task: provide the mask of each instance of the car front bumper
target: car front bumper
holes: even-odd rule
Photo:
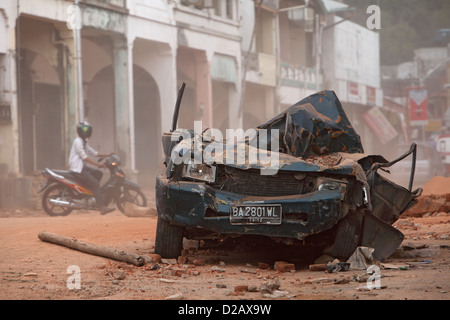
[[[263,235],[273,237],[283,237],[299,239],[328,230],[337,224],[344,214],[341,209],[341,190],[327,190],[295,196],[269,197],[246,196],[239,194],[214,189],[202,182],[186,181],[172,181],[162,176],[158,176],[156,180],[156,202],[158,213],[161,218],[174,224],[188,228],[199,228],[218,233]],[[231,207],[241,205],[282,205],[282,223],[277,225],[259,224],[232,224],[230,220],[230,213]]]

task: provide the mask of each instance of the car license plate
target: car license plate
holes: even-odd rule
[[[282,218],[282,209],[280,205],[267,204],[269,205],[246,205],[232,206],[230,210],[230,223],[234,225],[251,224],[270,224],[277,225],[281,224]]]

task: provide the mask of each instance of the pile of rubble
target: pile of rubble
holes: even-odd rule
[[[402,214],[402,217],[420,217],[430,215],[445,213],[445,214],[450,213],[450,177],[446,177],[436,176],[427,182],[423,187],[423,191],[422,195],[418,199],[418,203],[413,207],[408,210]]]

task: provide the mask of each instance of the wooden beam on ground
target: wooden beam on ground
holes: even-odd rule
[[[130,263],[137,266],[141,266],[145,264],[144,258],[134,253],[129,253],[111,248],[107,247],[99,246],[81,241],[74,238],[66,237],[44,231],[43,231],[38,234],[38,238],[43,241],[63,246],[86,253],[125,262]]]

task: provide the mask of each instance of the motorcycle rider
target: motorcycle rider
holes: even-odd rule
[[[86,121],[80,121],[77,126],[77,131],[78,137],[73,142],[69,158],[69,169],[73,175],[80,179],[86,187],[88,187],[94,194],[97,208],[100,212],[103,215],[115,210],[114,208],[108,208],[104,206],[100,183],[103,173],[102,171],[91,167],[86,164],[90,164],[102,168],[104,165],[93,160],[89,157],[107,157],[113,154],[101,154],[90,146],[89,147],[88,140],[92,134],[93,130],[92,126]]]

